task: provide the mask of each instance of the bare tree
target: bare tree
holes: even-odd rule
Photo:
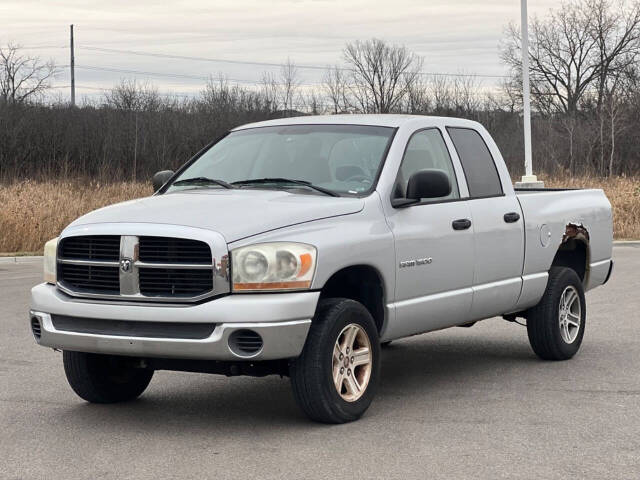
[[[419,77],[407,85],[404,105],[402,109],[404,111],[411,114],[426,114],[431,110],[432,104],[431,99],[429,95],[428,86],[426,82],[423,78]]]
[[[342,68],[337,66],[328,68],[324,74],[321,87],[329,102],[333,113],[335,114],[347,112],[349,108],[349,102],[347,98],[347,79]]]
[[[326,113],[326,105],[323,101],[321,94],[316,89],[312,89],[304,93],[299,95],[301,106],[305,111],[313,115],[318,115]]]
[[[607,0],[587,0],[588,15],[592,22],[592,35],[597,42],[599,67],[598,90],[598,107],[602,102],[611,81],[617,84],[620,76],[625,74],[631,66],[635,64],[640,54],[640,4],[634,3],[627,7],[624,2],[613,4]]]
[[[476,76],[469,75],[462,75],[455,78],[453,87],[454,93],[454,108],[458,113],[469,114],[476,112],[480,109],[482,103],[478,93],[481,87],[481,83]]]
[[[288,58],[281,68],[280,74],[281,80],[280,92],[282,105],[285,111],[290,110],[288,111],[294,110],[294,102],[300,82],[299,79],[298,70],[294,63]]]
[[[592,36],[591,21],[579,4],[563,3],[558,11],[553,10],[545,20],[534,18],[531,24],[531,35],[529,52],[531,85],[532,93],[538,109],[553,109],[568,113],[575,113],[582,98],[599,76],[599,66],[597,60],[597,42]],[[515,76],[521,76],[521,57],[520,30],[513,23],[508,26],[506,43],[503,48],[502,57],[505,63],[511,67]]]
[[[278,76],[271,72],[264,72],[262,76],[261,85],[261,92],[273,112],[280,111],[285,114],[294,110],[296,105],[296,100],[301,100],[299,97],[299,89],[300,83],[298,70],[294,63],[288,58],[287,61],[282,65]]]
[[[138,154],[140,146],[140,115],[144,112],[155,112],[159,110],[163,104],[156,88],[147,82],[138,82],[137,80],[123,79],[120,82],[104,95],[106,105],[116,110],[120,110],[126,112],[130,112],[130,117],[132,136],[131,142],[133,145],[132,157],[131,178],[135,182],[138,172]]]
[[[51,86],[50,82],[56,74],[57,70],[53,61],[43,62],[37,57],[32,57],[21,53],[21,46],[10,43],[4,47],[0,47],[0,101],[8,103],[26,103],[40,98]]]
[[[454,88],[450,79],[444,76],[434,76],[431,80],[430,94],[432,99],[433,108],[435,112],[442,114],[453,110],[454,98]]]
[[[343,56],[349,68],[349,78],[348,89],[356,105],[360,111],[370,113],[388,113],[398,108],[411,86],[419,75],[423,60],[403,46],[388,45],[383,41],[375,38],[367,41],[358,41],[347,44],[343,52]]]
[[[280,88],[276,76],[270,72],[264,72],[261,81],[261,94],[264,98],[270,111],[274,112],[280,109]]]
[[[600,66],[598,82],[596,107],[599,119],[600,161],[600,172],[604,171],[605,155],[605,123],[608,122],[610,130],[614,131],[615,119],[620,111],[617,100],[620,96],[616,90],[618,85],[625,80],[632,66],[636,63],[640,50],[640,9],[638,3],[632,4],[628,7],[623,3],[613,4],[607,0],[587,0],[589,15],[592,21],[592,34],[597,42]],[[609,175],[611,171],[615,147],[615,134],[610,138]]]
[[[145,81],[144,82],[133,79],[123,79],[104,95],[105,104],[113,108],[121,110],[140,111],[154,111],[158,109],[162,103],[156,87]]]
[[[547,112],[558,111],[574,115],[590,94],[596,95],[599,106],[609,77],[616,72],[622,71],[637,60],[640,49],[640,6],[636,2],[627,7],[624,1],[615,6],[608,0],[581,0],[571,3],[561,3],[558,10],[551,10],[549,15],[543,19],[534,18],[531,24],[531,34],[529,54],[532,93],[538,109]],[[512,24],[507,27],[507,37],[502,47],[502,60],[511,67],[515,78],[521,77],[521,49],[519,28]]]

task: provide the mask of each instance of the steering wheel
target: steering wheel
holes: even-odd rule
[[[370,182],[371,180],[368,175],[362,174],[355,174],[343,180],[343,181],[347,182],[351,181],[356,182],[366,182],[366,181]]]

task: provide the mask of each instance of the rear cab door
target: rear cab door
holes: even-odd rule
[[[470,317],[475,320],[510,312],[516,305],[521,291],[524,254],[524,222],[520,205],[515,194],[506,166],[497,147],[486,130],[474,122],[460,125],[448,125],[446,130],[455,148],[455,154],[461,164],[469,191],[468,202],[473,223],[474,239],[473,297]]]

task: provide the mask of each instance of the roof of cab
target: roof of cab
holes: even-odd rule
[[[435,125],[445,122],[458,124],[463,123],[469,124],[476,123],[471,121],[457,118],[414,115],[392,114],[341,114],[337,115],[328,115],[306,116],[290,117],[259,122],[243,125],[235,128],[232,130],[239,130],[251,128],[286,125],[329,124],[342,124],[393,127],[399,127],[403,124],[415,120],[430,121]]]

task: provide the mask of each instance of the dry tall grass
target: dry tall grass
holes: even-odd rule
[[[0,252],[10,253],[21,252],[40,252],[44,243],[57,235],[63,228],[80,215],[106,205],[151,194],[150,183],[123,183],[103,184],[91,182],[73,181],[44,183],[28,181],[5,186],[0,185]],[[619,239],[640,239],[640,178],[617,177],[609,179],[586,177],[573,178],[569,177],[546,178],[542,176],[548,187],[592,188],[603,188],[611,202],[614,210],[614,236]]]
[[[151,185],[147,183],[122,183],[104,184],[92,182],[73,181],[39,182],[27,181],[5,186],[0,185],[0,252],[40,252],[45,242],[59,234],[61,230],[77,217],[103,206],[130,199],[146,196],[152,193]]]
[[[626,239],[640,240],[640,177],[616,177],[606,178],[586,176],[579,177],[561,176],[549,177],[541,174],[541,179],[545,181],[545,186],[553,188],[599,188],[603,189],[612,205],[614,225],[614,238],[619,240]]]

